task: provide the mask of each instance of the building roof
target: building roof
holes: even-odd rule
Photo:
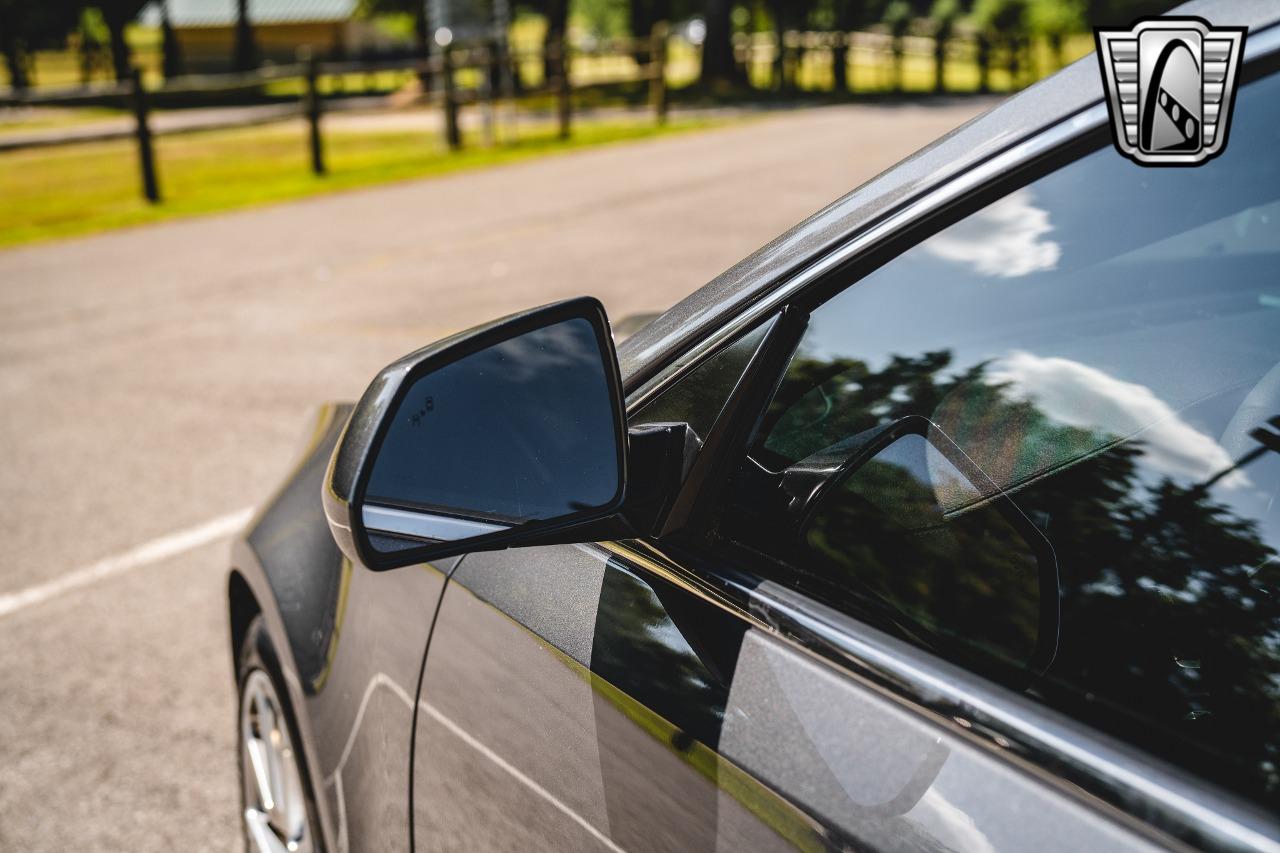
[[[357,9],[358,0],[248,0],[249,21],[254,24],[267,24],[344,21],[351,18]],[[235,25],[237,18],[237,0],[166,0],[170,21],[176,27],[221,26]],[[156,0],[148,5],[141,14],[141,22],[155,27],[161,22],[160,1]]]

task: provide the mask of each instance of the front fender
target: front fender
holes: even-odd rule
[[[236,662],[243,630],[254,609],[262,613],[270,639],[279,656],[290,704],[294,708],[306,763],[313,770],[320,767],[309,715],[304,712],[307,697],[314,694],[323,680],[334,651],[344,595],[351,569],[330,535],[319,497],[328,461],[354,406],[349,403],[330,403],[319,407],[311,417],[307,440],[296,464],[276,493],[263,506],[232,545],[232,578],[229,585],[232,657]],[[315,793],[327,849],[333,849],[335,823],[325,798]],[[241,600],[246,587],[252,602]]]

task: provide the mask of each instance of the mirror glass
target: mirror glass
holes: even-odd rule
[[[619,495],[621,474],[618,417],[610,389],[611,357],[591,321],[574,317],[522,333],[452,361],[413,380],[390,414],[386,434],[374,457],[360,513],[374,549],[386,553],[417,547],[426,542],[450,542],[497,532],[528,522],[561,519],[607,506]]]

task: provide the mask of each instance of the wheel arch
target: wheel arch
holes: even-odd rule
[[[243,644],[248,628],[255,616],[259,615],[263,610],[248,581],[239,568],[233,567],[229,572],[227,590],[230,645],[233,667],[233,671],[238,664],[239,652]]]

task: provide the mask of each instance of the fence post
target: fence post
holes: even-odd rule
[[[503,41],[496,36],[491,36],[485,43],[487,54],[486,72],[490,97],[495,101],[504,95],[503,76],[504,72]]]
[[[556,86],[558,102],[559,138],[566,141],[570,136],[571,128],[571,85],[567,38],[563,37],[553,44],[556,59],[555,66],[558,72],[556,82]]]
[[[443,101],[446,141],[450,149],[455,150],[461,149],[462,145],[458,121],[458,105],[454,77],[453,46],[451,42],[442,48],[442,61]]]
[[[660,21],[654,25],[651,36],[652,42],[650,53],[651,76],[650,81],[650,99],[654,110],[657,124],[662,125],[666,123],[668,106],[668,94],[666,76],[668,26],[666,22]]]
[[[131,98],[136,124],[136,133],[139,155],[139,162],[142,180],[143,195],[148,202],[154,204],[161,201],[156,172],[151,130],[148,123],[149,104],[143,84],[140,68],[134,67],[131,74]]]
[[[322,101],[318,83],[319,71],[318,61],[309,49],[304,48],[300,53],[300,57],[306,64],[306,92],[304,98],[304,110],[309,126],[309,143],[311,168],[314,175],[321,176],[326,173],[321,128]]]
[[[486,145],[492,146],[496,143],[498,134],[499,103],[502,94],[501,77],[501,62],[499,54],[499,40],[495,37],[491,37],[485,42],[483,56],[483,90],[487,102],[485,120]]]
[[[987,94],[990,90],[990,79],[989,74],[991,54],[991,43],[985,34],[980,33],[977,37],[976,51],[979,70],[979,92]]]

